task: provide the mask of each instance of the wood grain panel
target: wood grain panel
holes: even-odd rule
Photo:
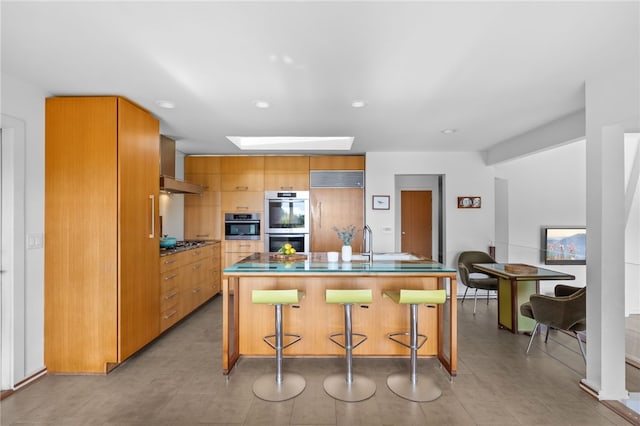
[[[350,225],[356,225],[357,233],[352,243],[352,248],[354,253],[360,252],[362,248],[362,230],[364,226],[364,190],[360,188],[312,188],[310,192],[311,226],[311,252],[340,251],[342,244],[336,233],[332,228],[335,226],[341,229]]]
[[[101,373],[105,372],[105,362],[117,362],[117,294],[115,290],[117,279],[117,195],[117,102],[116,98],[51,98],[46,100],[45,166],[45,363],[49,372],[81,371]]]
[[[241,355],[273,355],[273,350],[262,341],[262,336],[273,333],[273,305],[254,305],[251,301],[251,290],[256,289],[289,289],[294,288],[305,291],[306,295],[297,308],[289,306],[284,309],[284,324],[285,332],[301,334],[304,339],[284,351],[286,355],[305,356],[342,355],[345,351],[327,339],[330,334],[344,331],[344,306],[325,303],[325,292],[326,288],[339,289],[373,289],[373,302],[365,308],[358,305],[353,307],[353,332],[368,334],[368,340],[354,351],[354,356],[405,356],[409,354],[408,349],[388,339],[388,333],[410,331],[409,305],[398,305],[382,295],[384,290],[403,289],[436,289],[438,284],[436,277],[363,277],[343,276],[315,277],[241,277],[236,293],[239,298],[239,345]],[[420,355],[437,355],[438,346],[437,309],[419,306],[419,331],[429,337],[427,343],[419,350]]]
[[[221,157],[217,156],[186,156],[184,160],[184,164],[185,172],[193,173],[208,174],[217,174],[221,173]]]
[[[159,309],[159,270],[158,266],[159,246],[159,145],[159,122],[146,111],[125,99],[119,98],[118,107],[118,145],[119,161],[118,165],[120,202],[119,207],[120,274],[119,289],[120,302],[119,347],[120,361],[125,359],[155,338],[159,333],[158,313]]]
[[[365,156],[310,156],[310,170],[365,170]]]

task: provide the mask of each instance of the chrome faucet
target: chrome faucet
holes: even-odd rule
[[[368,256],[368,259],[370,266],[373,262],[372,238],[372,231],[369,225],[365,225],[363,232],[363,250],[362,255]]]

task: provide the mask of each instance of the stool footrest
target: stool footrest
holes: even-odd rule
[[[283,336],[283,340],[285,336],[286,337],[294,337],[294,339],[286,344],[283,344],[282,348],[280,349],[285,349],[301,340],[301,336],[296,334],[284,333]],[[276,345],[269,340],[274,338],[277,336],[274,334],[270,335],[268,335],[263,337],[263,341],[266,343],[272,348],[277,350],[278,349]]]
[[[347,348],[345,344],[345,343],[340,342],[336,337],[341,336],[345,337],[345,333],[337,333],[329,335],[329,340],[332,340],[331,341],[339,346],[344,349],[355,349],[361,344],[369,338],[365,335],[360,333],[353,333],[350,335],[362,338],[357,342],[354,345],[353,342],[351,348]]]
[[[427,340],[429,338],[423,334],[417,334],[417,337],[422,339],[418,341],[416,348],[412,347],[410,343],[408,344],[399,339],[396,338],[396,336],[404,336],[411,337],[411,334],[408,332],[400,332],[396,333],[388,334],[388,338],[408,348],[417,350],[421,348]]]

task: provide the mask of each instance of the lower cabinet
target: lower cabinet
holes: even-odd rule
[[[221,288],[220,242],[214,242],[204,246],[164,256],[160,260],[160,270],[161,276],[160,289],[160,326],[161,332],[169,328],[219,292]]]

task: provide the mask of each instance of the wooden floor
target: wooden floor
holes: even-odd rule
[[[408,371],[408,359],[354,359],[354,372],[370,376],[377,384],[377,392],[371,399],[357,403],[336,402],[323,391],[322,382],[327,374],[343,371],[343,359],[285,359],[285,370],[298,372],[307,379],[306,390],[295,399],[279,403],[264,402],[252,394],[252,383],[261,374],[274,371],[273,359],[241,359],[227,381],[221,373],[221,298],[217,297],[107,376],[47,376],[20,390],[0,402],[0,425],[181,425],[547,425],[625,425],[630,423],[580,388],[578,383],[584,376],[585,366],[574,338],[552,331],[548,344],[537,340],[529,357],[524,352],[529,339],[525,335],[515,335],[497,328],[495,299],[487,305],[479,300],[477,316],[472,314],[473,302],[459,303],[459,375],[452,381],[434,359],[420,359],[418,369],[433,378],[444,392],[438,400],[426,403],[409,402],[393,394],[386,386],[386,375],[399,370]],[[627,370],[634,383],[639,383],[637,369]]]

